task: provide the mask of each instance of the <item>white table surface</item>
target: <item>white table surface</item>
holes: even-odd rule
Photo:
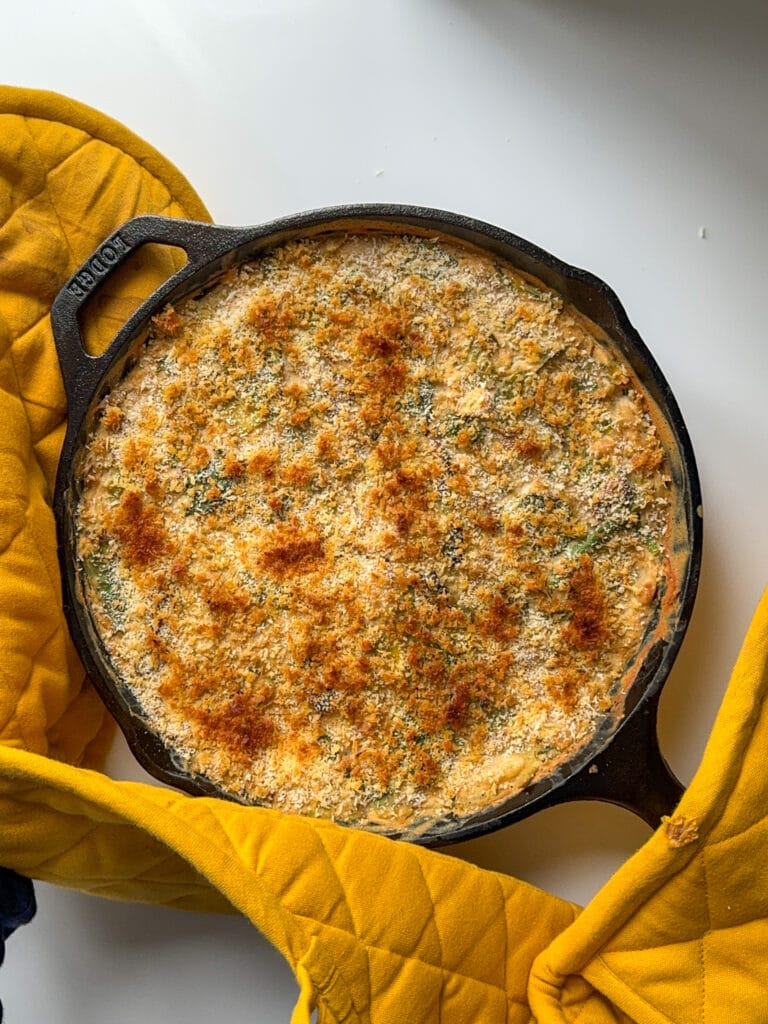
[[[696,448],[704,493],[705,547],[702,579],[691,627],[661,701],[660,736],[666,756],[685,782],[695,771],[751,614],[768,576],[768,347],[765,328],[768,228],[768,4],[758,0],[454,0],[126,0],[120,3],[41,1],[4,5],[0,49],[0,76],[6,83],[60,91],[105,111],[151,142],[182,168],[220,223],[257,223],[289,212],[346,202],[393,201],[453,209],[501,225],[605,279],[616,290],[677,395]],[[114,903],[37,884],[38,916],[10,940],[0,980],[7,1024],[127,1024],[132,1022],[288,1021],[296,987],[281,957],[243,920]],[[554,809],[452,852],[485,866],[513,873],[565,897],[584,903],[650,833],[628,813],[606,805],[577,804]],[[117,777],[146,778],[119,742],[109,768]]]

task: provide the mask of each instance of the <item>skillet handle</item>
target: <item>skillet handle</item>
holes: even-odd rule
[[[672,814],[685,789],[672,772],[659,747],[657,728],[657,716],[660,690],[632,714],[607,749],[561,787],[557,802],[586,799],[595,799],[619,805],[633,812],[654,829],[658,828],[662,817]]]
[[[177,285],[194,274],[208,263],[230,250],[242,240],[242,230],[209,224],[150,215],[144,215],[130,220],[106,239],[72,276],[59,292],[52,306],[51,319],[58,358],[70,406],[77,397],[91,392],[110,363],[115,349],[120,343],[119,334],[102,354],[93,357],[85,349],[78,316],[83,305],[97,293],[105,281],[141,246],[148,243],[159,243],[183,249],[187,255],[187,262],[152,294],[152,301],[156,302]]]

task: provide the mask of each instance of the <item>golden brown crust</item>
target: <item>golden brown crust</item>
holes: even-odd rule
[[[567,606],[569,614],[569,620],[563,632],[563,638],[565,642],[580,650],[598,650],[606,641],[607,619],[605,597],[601,585],[596,577],[591,559],[586,555],[582,555],[577,566],[571,575],[568,583]]]
[[[155,561],[160,555],[168,553],[171,548],[168,537],[160,522],[160,515],[157,507],[147,502],[139,491],[131,489],[124,492],[116,509],[108,520],[115,538],[121,545],[127,565],[132,566],[144,567]],[[156,478],[153,473],[149,484],[145,481],[145,489],[148,494],[158,489],[151,484]]]
[[[623,363],[559,297],[486,256],[445,241],[390,234],[352,235],[293,241],[232,272],[204,296],[160,315],[138,365],[110,392],[84,458],[78,546],[101,637],[116,667],[179,762],[240,799],[382,827],[477,809],[541,778],[590,739],[602,716],[617,703],[668,565],[669,482],[664,453],[643,398]]]

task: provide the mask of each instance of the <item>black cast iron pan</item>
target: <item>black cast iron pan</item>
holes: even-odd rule
[[[638,660],[640,666],[626,695],[622,714],[607,717],[591,742],[550,776],[491,809],[467,818],[441,820],[425,831],[401,837],[427,845],[442,845],[483,835],[555,804],[577,799],[600,799],[631,809],[653,827],[677,804],[684,789],[669,769],[658,745],[656,722],[659,697],[687,628],[699,577],[702,535],[700,491],[693,451],[679,408],[658,366],[630,322],[613,290],[591,274],[566,264],[532,244],[497,227],[448,212],[404,206],[374,205],[333,208],[295,215],[262,226],[233,228],[148,216],[133,219],[107,238],[61,290],[52,307],[52,323],[69,406],[67,431],[58,471],[54,505],[57,522],[65,614],[79,655],[139,761],[156,778],[195,794],[223,795],[205,778],[181,771],[143,719],[139,708],[124,690],[100,642],[86,602],[75,551],[73,510],[77,503],[78,463],[97,405],[135,357],[152,317],[166,306],[200,290],[228,268],[290,238],[327,231],[392,229],[403,228],[451,237],[486,250],[555,289],[608,335],[630,364],[652,402],[668,450],[679,519],[675,546],[679,569],[674,588],[659,605]],[[148,242],[183,248],[189,261],[142,304],[99,357],[85,353],[78,312],[128,256]]]

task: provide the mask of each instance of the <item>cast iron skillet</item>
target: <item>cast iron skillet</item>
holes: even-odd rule
[[[608,716],[592,740],[554,773],[498,805],[463,819],[447,818],[418,833],[399,835],[414,842],[435,846],[478,837],[554,804],[579,799],[600,799],[628,808],[654,827],[677,803],[684,789],[671,772],[658,746],[656,722],[660,693],[686,631],[695,596],[700,568],[702,531],[699,481],[690,439],[674,397],[651,354],[630,323],[613,290],[590,273],[569,266],[534,245],[499,228],[453,213],[405,206],[375,205],[332,208],[294,215],[257,227],[232,228],[144,215],[129,222],[107,238],[61,290],[52,308],[52,323],[69,406],[67,431],[59,466],[54,502],[62,573],[64,608],[75,645],[88,671],[140,763],[156,778],[195,794],[222,795],[209,780],[181,770],[144,721],[137,703],[125,692],[98,637],[85,597],[81,571],[76,559],[74,511],[78,502],[78,462],[98,404],[135,359],[153,315],[189,294],[198,292],[226,269],[292,237],[328,231],[399,228],[452,237],[484,249],[551,286],[607,333],[623,354],[657,408],[667,446],[678,505],[678,587],[658,606],[620,715]],[[149,297],[120,330],[102,355],[95,357],[85,352],[78,317],[81,308],[131,253],[147,242],[182,247],[189,261]]]

